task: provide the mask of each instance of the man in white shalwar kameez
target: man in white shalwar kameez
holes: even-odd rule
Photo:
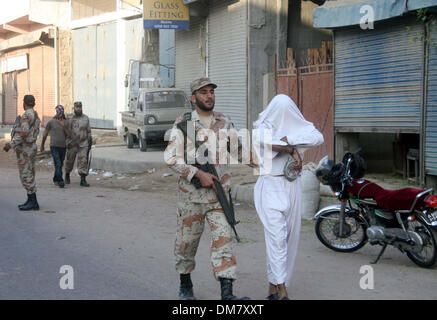
[[[259,217],[264,226],[266,246],[267,276],[269,283],[269,295],[266,299],[281,299],[288,300],[288,294],[286,288],[290,283],[292,275],[297,251],[301,224],[301,176],[297,177],[294,181],[287,180],[284,175],[284,167],[290,157],[294,157],[298,162],[293,168],[301,171],[304,151],[309,147],[322,144],[324,140],[322,135],[311,122],[306,121],[294,102],[288,96],[281,94],[274,97],[265,110],[259,114],[258,120],[254,122],[254,129],[259,129],[259,137],[253,140],[259,147],[256,151],[260,168],[260,174],[254,189],[255,206]]]

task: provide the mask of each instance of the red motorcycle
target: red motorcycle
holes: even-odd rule
[[[372,263],[377,263],[388,245],[392,245],[404,253],[416,264],[422,267],[429,268],[435,264],[437,257],[437,195],[432,195],[433,189],[424,190],[412,188],[405,188],[397,190],[387,190],[376,184],[363,178],[365,170],[365,161],[359,154],[360,150],[354,153],[347,152],[344,156],[342,162],[335,164],[331,161],[326,159],[322,160],[316,171],[316,175],[323,184],[329,185],[341,204],[326,207],[320,210],[315,216],[316,221],[315,230],[317,237],[326,247],[339,252],[352,252],[362,247],[368,242],[372,245],[382,245],[381,251]]]

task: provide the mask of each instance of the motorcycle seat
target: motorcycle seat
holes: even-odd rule
[[[397,190],[388,190],[383,188],[375,183],[365,179],[358,179],[352,181],[353,186],[348,186],[348,191],[358,199],[366,199],[370,198],[375,200],[377,205],[383,209],[392,210],[409,210],[413,204],[415,199],[418,194],[424,191],[424,190],[412,188],[404,188]],[[423,205],[424,196],[416,203],[416,208]]]

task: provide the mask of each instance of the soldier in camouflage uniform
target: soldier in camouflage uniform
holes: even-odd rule
[[[26,188],[28,199],[24,204],[18,206],[20,210],[39,210],[39,205],[37,201],[36,194],[35,167],[35,162],[37,151],[36,141],[40,130],[40,120],[37,113],[33,108],[35,105],[35,99],[33,95],[25,95],[23,101],[23,106],[25,111],[16,127],[14,130],[11,142],[5,145],[4,149],[7,153],[11,147],[16,151],[20,179],[25,190]]]
[[[65,184],[70,184],[70,174],[73,168],[76,157],[77,155],[77,168],[81,178],[80,186],[89,187],[89,185],[86,180],[86,176],[88,175],[88,156],[92,143],[91,129],[88,116],[82,113],[82,103],[79,101],[74,102],[74,114],[67,115],[66,124],[66,129],[72,133],[66,140],[67,151],[65,169]]]
[[[219,180],[227,194],[230,187],[230,174],[228,164],[215,164],[218,175],[218,179],[213,175],[185,162],[184,157],[178,150],[186,144],[182,140],[173,139],[169,143],[165,153],[165,159],[170,168],[179,174],[179,198],[177,212],[177,231],[174,250],[176,270],[180,275],[181,282],[179,295],[180,299],[194,299],[190,274],[195,269],[195,256],[204,227],[205,219],[208,223],[212,234],[211,253],[212,270],[216,279],[220,281],[222,292],[222,299],[239,299],[232,294],[232,283],[236,278],[236,260],[231,247],[231,228],[227,221],[214,189],[213,179]],[[201,78],[191,82],[191,101],[195,104],[196,110],[191,113],[191,120],[197,136],[202,136],[204,128],[214,130],[218,142],[220,129],[229,129],[233,128],[230,118],[221,113],[213,111],[215,100],[214,88],[218,87],[207,78]],[[191,183],[191,179],[196,176],[200,181],[203,187],[198,189]],[[177,130],[176,125],[184,120],[183,115],[175,121],[173,130]],[[187,140],[187,153],[193,150],[194,145]],[[220,159],[221,149],[217,148],[217,159]],[[241,144],[239,143],[239,151],[241,151]]]

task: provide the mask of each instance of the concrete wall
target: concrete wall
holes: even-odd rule
[[[264,87],[268,91],[269,85],[265,83],[265,75],[274,72],[274,57],[276,53],[280,57],[285,58],[287,45],[287,30],[288,0],[254,0],[249,2],[248,41],[248,123],[248,127],[251,128],[253,122],[258,118],[258,114],[263,110],[265,100],[271,97],[271,92],[264,94]]]
[[[72,75],[72,69],[71,32],[68,30],[60,30],[58,36],[58,40],[57,44],[58,50],[58,99],[58,103],[64,106],[66,110],[64,110],[68,113],[72,112],[73,98]]]
[[[117,0],[71,0],[71,19],[74,20],[100,15],[104,13],[112,12],[117,10]]]
[[[67,28],[69,20],[68,14],[69,12],[69,0],[59,0],[55,1],[39,0],[14,0],[12,6],[10,1],[2,0],[4,1],[0,1],[0,24],[7,23],[24,16],[29,15],[29,20],[47,25],[55,25]]]
[[[68,28],[70,19],[69,18],[70,9],[69,8],[69,0],[46,1],[42,0],[30,0],[29,9],[29,20],[48,25],[54,25],[59,27],[63,29]]]
[[[124,8],[128,8],[134,6],[140,6],[138,5],[142,4],[143,0],[130,0],[126,1],[123,1],[121,7]]]

